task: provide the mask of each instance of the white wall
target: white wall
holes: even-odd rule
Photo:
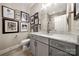
[[[16,10],[24,11],[29,13],[30,12],[28,8],[26,8],[26,6],[22,4],[17,4],[15,3],[11,4],[13,3],[9,4],[0,4],[0,50],[2,50],[6,48],[8,48],[17,44],[21,42],[20,41],[27,37],[28,33],[29,32],[22,32],[16,33],[6,34],[2,34],[2,30],[3,32],[2,27],[2,11],[1,6],[4,5],[13,9],[18,9]],[[14,37],[17,35],[17,38]]]

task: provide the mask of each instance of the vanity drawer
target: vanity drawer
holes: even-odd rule
[[[50,45],[62,50],[74,55],[76,54],[76,46],[73,44],[68,43],[60,41],[54,39],[50,39]]]
[[[30,35],[30,39],[36,39],[38,37],[35,35]]]
[[[50,56],[72,56],[69,54],[64,52],[54,48],[50,47]]]
[[[37,36],[37,39],[35,39],[46,44],[48,44],[48,38],[43,37],[41,36]]]
[[[38,35],[31,35],[31,37],[29,38],[37,40],[46,44],[48,44],[48,38],[43,37]]]

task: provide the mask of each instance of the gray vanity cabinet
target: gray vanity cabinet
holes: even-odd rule
[[[36,56],[49,56],[47,55],[52,56],[70,56],[79,55],[79,51],[77,50],[79,50],[79,46],[78,46],[74,44],[62,41],[58,40],[52,38],[52,39],[45,37],[37,35],[32,35],[31,37],[31,41],[30,46],[31,44],[30,48],[31,47],[32,54]]]
[[[32,54],[32,55],[36,55],[35,50],[36,52],[35,48],[36,50],[35,44],[35,40],[33,39],[32,38],[30,42],[30,46]]]
[[[32,53],[32,55],[37,56],[48,56],[48,45],[42,43],[36,40],[32,39],[31,38],[30,45]]]
[[[45,38],[38,36],[32,35],[31,38],[30,45],[32,53],[34,56],[48,56],[48,48],[49,46],[45,43],[49,43],[48,42],[47,38]]]
[[[40,56],[48,56],[48,46],[49,48],[48,43],[48,38],[43,37],[41,36],[37,36],[37,40],[36,38],[37,42],[37,54],[35,55]]]
[[[48,56],[48,48],[49,46],[38,41],[37,42],[37,56]]]

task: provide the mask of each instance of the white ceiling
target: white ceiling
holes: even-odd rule
[[[67,10],[67,4],[65,3],[56,3],[58,4],[53,4],[49,7],[47,8],[51,14],[52,11],[53,12],[58,12]]]
[[[31,8],[34,8],[36,6],[38,6],[36,9],[38,8],[39,10],[39,8],[38,4],[41,6],[42,5],[50,4],[49,5],[49,6],[45,8],[49,11],[48,12],[52,13],[50,12],[58,12],[67,10],[67,3],[50,3],[52,4],[47,3],[36,3],[32,5],[34,6]],[[41,8],[42,8],[43,7],[41,7]],[[43,9],[44,11],[44,8]]]
[[[1,3],[1,4],[11,8],[16,9],[22,11],[28,10],[35,4],[33,3]]]
[[[33,8],[34,7],[36,7],[34,6],[40,3],[2,3],[3,5],[13,8],[21,10],[21,11],[30,10],[31,6]],[[62,10],[66,10],[67,5],[66,7],[67,4],[65,3],[57,3],[56,5],[52,3],[52,5],[48,8],[46,8],[50,10],[50,12],[54,11],[53,12],[61,11]],[[42,2],[40,5],[43,4]]]
[[[0,3],[2,4],[6,5],[4,4],[14,5],[22,7],[32,7],[30,6],[34,5],[34,3]]]

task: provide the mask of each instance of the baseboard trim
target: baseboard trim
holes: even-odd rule
[[[8,52],[21,46],[22,45],[18,44],[17,45],[10,47],[0,51],[0,55],[4,54]]]

